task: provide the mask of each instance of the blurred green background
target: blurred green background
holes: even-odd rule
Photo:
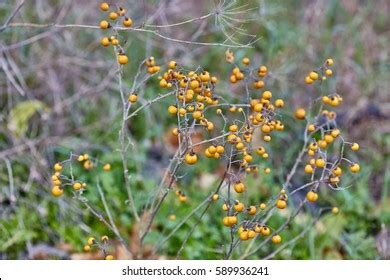
[[[81,253],[88,236],[108,235],[115,239],[108,229],[68,192],[58,200],[50,196],[50,179],[53,163],[69,157],[70,153],[89,153],[103,162],[111,162],[112,172],[102,173],[97,170],[86,172],[76,167],[75,174],[90,186],[84,195],[98,209],[104,209],[95,186],[98,178],[122,235],[129,239],[131,246],[137,247],[137,226],[127,204],[127,194],[123,187],[123,175],[118,138],[121,120],[121,104],[115,72],[116,67],[112,50],[102,48],[99,43],[103,31],[96,29],[72,28],[33,28],[8,26],[0,35],[0,259],[51,258],[95,258]],[[233,49],[237,59],[249,56],[255,65],[265,64],[271,72],[267,85],[275,96],[286,99],[285,131],[271,145],[273,176],[250,179],[248,199],[255,203],[277,192],[284,176],[292,165],[301,145],[303,127],[287,116],[295,107],[309,104],[309,96],[317,93],[304,85],[303,78],[310,70],[319,66],[330,56],[335,59],[334,76],[323,90],[341,94],[345,102],[337,110],[337,121],[348,140],[358,142],[362,148],[358,155],[349,155],[360,162],[362,170],[357,176],[347,178],[351,188],[336,192],[323,189],[319,205],[337,205],[340,209],[340,215],[326,215],[301,239],[275,256],[280,259],[390,259],[389,158],[390,136],[389,51],[390,1],[331,0],[273,1],[246,1],[249,9],[243,18],[254,18],[243,26],[248,34],[254,34],[260,38],[251,48]],[[166,107],[173,101],[165,100],[140,114],[129,124],[133,145],[127,158],[137,206],[141,210],[160,180],[175,147],[167,135],[174,122],[166,113]],[[216,75],[221,80],[228,80],[231,67],[224,62],[226,47],[200,46],[175,43],[141,32],[121,33],[130,62],[125,68],[124,85],[130,87],[138,64],[147,57],[154,56],[160,65],[174,59],[186,68],[193,69],[200,65]],[[172,192],[158,215],[153,229],[141,258],[169,258],[174,257],[186,235],[196,221],[196,216],[191,219],[154,255],[151,249],[209,194],[219,177],[217,164],[203,160],[179,183],[186,191],[190,202],[180,206]],[[93,1],[36,0],[25,2],[11,22],[82,24],[95,25],[104,17]],[[173,23],[207,14],[215,7],[210,1],[172,1],[123,1],[135,23],[140,24],[152,16],[155,24]],[[221,223],[222,215],[221,206],[218,202],[207,213],[185,246],[182,257],[186,259],[221,259],[231,236]],[[226,38],[219,25],[210,20],[198,21],[176,28],[161,30],[162,34],[174,38],[207,42],[223,42]],[[287,242],[305,229],[316,207],[306,209],[282,235]],[[146,100],[162,92],[156,77],[137,93]],[[17,1],[1,1],[0,6],[0,24],[4,23],[17,5]],[[275,250],[275,245],[269,245],[250,258],[260,258]],[[227,85],[221,83],[218,90],[221,95],[233,94]],[[282,224],[286,217],[277,215],[271,222],[275,226]],[[232,257],[239,258],[248,245],[241,245]],[[170,213],[178,216],[174,222],[167,219]],[[241,35],[237,39],[245,43],[249,36]],[[299,184],[301,179],[298,175],[293,183]],[[122,257],[115,244],[117,257]]]

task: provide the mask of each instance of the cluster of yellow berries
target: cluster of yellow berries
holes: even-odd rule
[[[203,127],[210,132],[214,130],[214,124],[205,117],[205,111],[208,105],[218,105],[218,98],[213,93],[214,87],[218,80],[215,76],[210,75],[209,71],[189,71],[179,70],[176,61],[169,61],[168,68],[159,78],[159,84],[161,88],[174,88],[176,95],[176,104],[169,105],[167,109],[169,114],[178,118],[178,126],[183,122],[180,128],[174,128],[171,134],[185,139],[190,132],[189,128],[192,124]],[[224,151],[224,147],[220,145],[216,146],[210,146],[205,153],[207,157],[211,157],[218,158]],[[196,164],[198,160],[198,156],[190,147],[183,160],[190,165]],[[154,60],[147,60],[148,66],[148,72],[150,67],[155,67]]]
[[[258,131],[265,144],[271,141],[271,133],[284,130],[284,124],[277,117],[277,110],[285,106],[283,99],[278,98],[273,101],[273,95],[271,91],[265,90],[258,95],[247,100],[247,104],[235,105],[230,105],[225,112],[219,104],[220,97],[215,94],[216,85],[219,80],[207,71],[203,70],[195,71],[183,71],[175,61],[170,61],[166,70],[159,78],[159,84],[161,88],[173,88],[176,95],[176,103],[168,106],[168,113],[177,118],[178,126],[172,130],[173,135],[180,137],[182,143],[187,143],[188,148],[182,160],[189,165],[197,164],[200,156],[194,152],[191,146],[192,141],[189,141],[191,131],[190,127],[202,127],[209,133],[213,133],[215,127],[213,122],[206,118],[206,111],[210,108],[216,108],[215,112],[222,117],[225,124],[223,135],[212,139],[210,144],[205,147],[204,154],[206,158],[230,160],[228,154],[233,155],[239,165],[239,173],[243,172],[250,173],[257,173],[259,169],[255,159],[255,155],[266,161],[270,155],[264,145],[253,147],[254,132]],[[224,201],[222,209],[228,213],[221,221],[227,227],[235,227],[238,223],[238,214],[254,216],[260,211],[266,209],[266,205],[262,203],[258,206],[252,205],[246,206],[241,202],[232,198],[226,199],[218,194],[214,194],[211,199],[216,202],[222,197]],[[254,79],[253,85],[256,90],[265,87],[264,78],[269,70],[264,65],[254,69],[249,68],[250,60],[245,57],[242,61],[243,67],[235,66],[229,79],[233,84],[247,79]],[[240,240],[247,240],[253,238],[257,232],[265,236],[270,235],[271,231],[267,225],[258,226],[252,229],[246,226],[239,230]],[[247,190],[244,182],[237,173],[228,179],[232,182],[232,187],[237,194],[243,193]],[[287,195],[283,193],[277,203],[278,207],[282,209],[286,207]],[[231,122],[224,114],[234,114],[239,113],[238,117],[234,117],[235,121]],[[178,190],[176,194],[180,201],[186,201],[186,196]],[[233,63],[235,54],[226,52],[227,60]],[[282,238],[276,234],[272,239],[274,243],[280,243]],[[263,169],[265,174],[269,174],[272,170],[268,167]],[[244,121],[238,120],[243,117]],[[247,225],[249,222],[244,220]]]
[[[279,195],[277,200],[276,201],[276,207],[280,209],[285,209],[287,206],[288,195],[287,195],[285,190],[283,189],[282,189]]]
[[[216,145],[218,146],[211,145],[207,148],[206,148],[204,153],[207,158],[213,158],[218,159],[224,153],[225,149],[222,145]]]
[[[336,94],[332,94],[334,95],[324,96],[323,95],[322,100],[324,104],[330,105],[334,107],[336,107],[340,105],[342,103],[343,99],[340,95]]]
[[[100,4],[100,9],[104,12],[109,12],[108,15],[109,20],[115,21],[117,23],[119,19],[123,18],[122,19],[122,25],[129,28],[131,27],[133,23],[131,18],[126,16],[126,11],[127,10],[122,7],[110,11],[110,6],[108,3],[104,2]],[[101,29],[107,29],[111,27],[111,24],[106,20],[102,20],[99,25]]]
[[[61,174],[63,167],[61,163],[56,163],[54,166],[54,171],[55,171],[51,178],[52,182],[52,187],[51,192],[53,196],[58,197],[62,195],[64,191],[63,190],[62,183],[60,179]]]
[[[108,19],[100,21],[99,25],[101,29],[105,30],[110,28],[112,25],[109,20],[113,21],[113,24],[118,24],[120,20],[122,25],[127,28],[129,28],[132,26],[133,22],[131,18],[126,16],[126,9],[121,7],[110,11],[110,6],[107,2],[100,3],[100,9],[105,12],[108,12]],[[101,38],[101,46],[107,47],[111,45],[117,48],[118,53],[117,56],[117,60],[119,64],[123,65],[128,63],[128,58],[126,54],[125,54],[120,46],[120,40],[114,35],[109,36]]]
[[[150,74],[154,74],[160,71],[160,66],[156,65],[156,62],[154,57],[149,57],[145,62],[145,63],[147,67],[147,72]],[[161,81],[160,84],[161,86]]]
[[[91,170],[93,167],[93,163],[90,159],[88,154],[83,154],[85,155],[79,155],[77,160],[81,163],[86,170]]]
[[[334,64],[334,62],[332,58],[328,58],[325,62],[323,66],[318,70],[320,71],[311,71],[305,78],[305,83],[308,84],[314,84],[312,83],[318,80],[326,80],[326,78],[333,75],[333,71],[329,68]],[[320,78],[320,74],[322,75]]]
[[[109,239],[108,236],[102,236],[101,238],[101,242],[97,241],[94,237],[89,237],[87,241],[87,243],[83,248],[84,252],[90,252],[92,248],[96,247],[102,251],[104,255],[104,259],[107,260],[114,260],[114,256],[110,254],[109,255],[107,251]]]
[[[84,182],[75,181],[70,183],[62,184],[59,178],[60,178],[63,167],[61,163],[57,163],[54,165],[54,169],[55,173],[52,176],[52,180],[53,186],[51,191],[53,196],[58,197],[62,196],[64,191],[64,187],[68,185],[72,185],[73,189],[76,191],[80,191],[81,189],[85,189],[88,185]]]
[[[321,170],[321,174],[324,174],[327,179],[326,183],[327,183],[331,186],[338,186],[343,172],[341,165],[342,161],[348,161],[350,172],[356,173],[360,171],[360,167],[358,164],[343,158],[335,162],[327,161],[330,157],[326,155],[326,149],[339,138],[342,138],[340,129],[337,128],[335,122],[333,121],[336,117],[336,113],[328,110],[322,110],[321,115],[327,117],[328,120],[324,123],[321,119],[317,117],[314,123],[309,123],[307,126],[307,130],[312,137],[312,142],[309,143],[307,147],[308,162],[304,165],[304,172],[311,175],[313,180],[317,169]],[[329,105],[336,108],[342,101],[342,97],[338,94],[334,94],[329,96],[323,96],[322,101],[325,105]],[[318,200],[318,194],[316,190],[312,189],[305,195],[308,202],[313,203]],[[327,76],[331,76],[332,73],[329,67],[333,65],[333,59],[329,58],[325,62],[323,67],[321,68]],[[312,72],[305,78],[311,83],[318,78],[318,72]],[[360,147],[359,147],[358,143],[347,143],[342,139],[343,146],[345,144],[350,145],[352,151],[358,151]],[[305,117],[304,109],[298,109],[295,114],[296,118],[301,119]],[[318,132],[320,132],[321,138],[318,139]],[[331,212],[338,212],[338,209],[333,211]],[[331,130],[329,126],[333,127]]]
[[[179,190],[178,189],[175,193],[179,200],[179,201],[183,203],[187,201],[187,197],[183,191]]]
[[[52,183],[52,187],[51,192],[54,197],[59,197],[63,195],[65,187],[70,186],[72,187],[74,191],[78,192],[83,190],[87,188],[87,184],[78,180],[74,180],[74,179],[62,174],[64,163],[71,164],[72,159],[76,159],[81,164],[83,168],[87,170],[91,170],[94,166],[93,162],[88,154],[83,154],[76,156],[73,155],[71,159],[62,163],[57,163],[53,166],[54,172],[51,177]],[[102,170],[107,172],[111,170],[111,166],[108,162],[102,165]],[[66,183],[61,182],[60,178],[62,178]]]
[[[254,217],[259,211],[263,211],[267,207],[265,203],[260,203],[258,207],[254,205],[247,206],[243,203],[238,200],[235,200],[233,206],[226,202],[222,205],[222,210],[228,213],[223,219],[223,226],[230,227],[238,225],[238,214],[245,214],[250,217]],[[244,219],[238,227],[237,231],[239,238],[243,241],[253,239],[258,233],[262,236],[269,236],[271,233],[271,228],[264,224],[258,222],[254,222],[248,219]],[[243,187],[243,183],[238,183],[235,185],[235,189],[239,186],[240,188]],[[213,197],[214,201],[218,200],[218,196],[216,193]],[[281,197],[281,199],[288,199],[284,192],[285,197]],[[281,238],[279,242],[272,242],[276,243],[280,243]],[[275,239],[277,241],[279,237]]]
[[[266,225],[262,225],[256,222],[252,222],[248,221],[241,226],[237,230],[240,240],[244,241],[253,239],[257,235],[263,236],[265,237],[270,235],[271,231],[270,227]],[[275,244],[279,244],[282,240],[281,236],[277,234],[274,234],[271,239],[271,241]]]

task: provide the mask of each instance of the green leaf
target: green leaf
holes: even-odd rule
[[[31,119],[36,112],[43,110],[48,112],[48,107],[43,102],[36,100],[30,100],[19,103],[15,106],[11,111],[9,115],[8,129],[10,130],[15,137],[19,138],[25,135],[28,129],[29,120]]]

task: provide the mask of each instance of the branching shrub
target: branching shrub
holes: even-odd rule
[[[124,84],[123,70],[129,62],[134,63],[128,56],[123,45],[127,38],[118,32],[129,29],[141,32],[141,27],[132,28],[133,23],[125,8],[111,6],[107,3],[101,3],[101,10],[108,13],[108,18],[98,24],[106,33],[100,42],[103,47],[112,47],[117,63],[117,72],[122,108],[122,121],[119,136],[119,143],[125,185],[134,222],[138,224],[139,230],[138,236],[141,248],[153,230],[154,221],[167,197],[174,193],[180,203],[188,203],[188,190],[182,183],[187,173],[191,173],[194,165],[204,161],[217,161],[216,168],[221,176],[213,191],[205,194],[205,198],[158,244],[153,244],[156,254],[162,247],[189,218],[198,214],[198,220],[189,230],[176,254],[179,258],[183,249],[210,207],[221,207],[220,220],[230,238],[229,243],[224,245],[224,259],[231,258],[236,248],[251,240],[240,257],[244,259],[258,252],[269,242],[279,245],[264,258],[270,258],[305,234],[326,210],[338,214],[337,206],[328,205],[320,208],[310,226],[295,238],[284,242],[283,233],[307,204],[316,203],[320,196],[320,188],[326,188],[336,191],[345,189],[342,179],[343,169],[356,174],[361,169],[354,159],[347,159],[344,149],[359,150],[359,144],[345,141],[336,122],[336,113],[331,109],[342,104],[343,98],[337,93],[324,93],[321,86],[332,79],[334,62],[332,58],[326,59],[323,64],[303,77],[307,87],[315,87],[315,94],[310,97],[310,105],[296,109],[293,117],[283,110],[287,103],[267,86],[270,70],[264,65],[254,65],[249,57],[236,58],[233,50],[229,49],[225,52],[225,62],[232,70],[227,82],[220,80],[217,73],[210,73],[205,66],[188,67],[173,60],[166,63],[166,67],[158,63],[159,59],[150,56],[141,62],[130,87]],[[152,105],[163,100],[170,103],[167,110],[176,126],[170,131],[177,141],[178,146],[160,183],[155,188],[149,203],[140,210],[136,205],[137,195],[131,185],[127,159],[132,142],[128,126],[142,110],[153,110]],[[269,143],[278,137],[278,133],[285,130],[285,118],[295,118],[298,130],[304,122],[302,147],[284,181],[277,188],[277,194],[260,201],[246,195],[248,188],[256,187],[247,184],[248,177],[272,176],[272,155],[283,151],[272,151]],[[79,163],[86,170],[97,168],[104,172],[110,172],[111,165],[85,154],[71,154],[69,158],[54,165],[52,193],[57,198],[73,190],[74,197],[80,201],[112,231],[116,238],[128,248],[127,240],[123,238],[112,216],[98,181],[97,186],[103,202],[107,219],[92,207],[84,196],[84,191],[89,190],[86,183],[73,176],[73,165]],[[147,101],[137,93],[141,87],[147,87],[151,83],[157,83],[164,92]],[[215,15],[222,20],[234,11],[233,7],[221,5],[215,12],[200,18],[166,26],[176,26]],[[88,252],[93,245],[102,250],[106,259],[114,258],[107,250],[108,237],[104,236],[101,244],[91,237],[83,249]],[[292,211],[278,228],[270,225],[274,216],[291,206]],[[303,177],[304,183],[298,186],[291,183],[294,176]],[[289,203],[291,198],[303,192],[305,197]],[[175,220],[177,215],[171,214],[168,219]],[[129,252],[133,257],[137,257],[139,252]],[[224,30],[224,34],[234,43],[233,39]],[[229,24],[237,32],[241,29]],[[232,86],[238,94],[232,94]],[[159,36],[158,31],[149,31]]]

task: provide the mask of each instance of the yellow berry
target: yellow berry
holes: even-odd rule
[[[334,62],[333,59],[329,58],[326,60],[326,65],[331,66],[332,66]]]
[[[323,168],[324,167],[326,163],[324,159],[320,158],[319,158],[315,160],[315,163],[316,167],[321,168]]]
[[[119,54],[117,58],[119,64],[124,65],[128,63],[128,59],[127,55],[123,54]]]
[[[278,99],[276,100],[275,101],[275,107],[282,108],[284,105],[284,101],[282,99]]]
[[[272,98],[272,93],[269,91],[264,91],[262,95],[262,99],[263,98],[268,100]]]
[[[210,81],[210,75],[208,71],[204,71],[200,74],[200,78],[203,83],[206,83]]]
[[[168,112],[173,115],[176,115],[178,110],[176,106],[172,105],[171,104],[168,108]]]
[[[63,167],[62,166],[60,163],[56,163],[54,166],[54,170],[58,172],[61,172]]]
[[[193,89],[195,89],[199,87],[200,85],[198,81],[196,80],[191,80],[190,84],[190,88]]]
[[[115,38],[112,38],[111,41],[112,45],[115,46],[119,44],[119,40]]]
[[[331,172],[336,176],[341,176],[342,172],[342,169],[338,166]]]
[[[185,202],[187,201],[187,196],[183,194],[182,193],[179,197],[179,201],[184,203]]]
[[[195,119],[200,119],[204,116],[203,115],[201,111],[195,111],[194,113],[193,111],[192,117]]]
[[[238,126],[236,125],[232,125],[229,127],[229,131],[232,132],[237,132],[238,128]]]
[[[305,173],[310,174],[312,174],[314,170],[313,171],[313,167],[309,164],[307,164],[304,169]]]
[[[173,60],[168,63],[168,67],[169,69],[173,69],[176,68],[177,64],[175,60],[174,62]]]
[[[360,170],[360,166],[356,163],[354,163],[350,165],[350,171],[353,173],[358,173]]]
[[[238,193],[243,193],[245,190],[245,185],[241,182],[237,182],[239,183],[234,184],[234,190]]]
[[[324,134],[324,138],[325,142],[329,144],[333,142],[334,141],[334,137],[330,134],[326,134],[325,136]]]
[[[218,194],[214,194],[212,197],[213,202],[214,201],[217,201],[219,199],[219,195]]]
[[[333,73],[331,69],[326,69],[325,73],[327,77],[328,76],[332,76]]]
[[[323,149],[325,149],[327,146],[327,142],[324,140],[319,140],[318,142],[318,146]]]
[[[174,136],[178,136],[179,135],[179,131],[178,128],[174,128],[172,129],[172,133]]]
[[[228,222],[230,226],[236,224],[237,222],[237,217],[235,216],[228,216],[227,219],[228,217]]]
[[[253,206],[251,206],[247,209],[247,213],[250,215],[255,215],[257,211],[257,208],[256,207],[252,205]]]
[[[265,124],[263,125],[262,125],[261,129],[263,133],[269,133],[271,131],[271,127],[269,125]]]
[[[245,207],[243,203],[239,202],[236,202],[234,206],[234,210],[238,212],[242,212],[243,211]]]
[[[195,164],[198,160],[198,158],[196,154],[192,152],[191,153],[187,153],[185,156],[185,162],[190,165],[191,165]]]
[[[186,113],[188,111],[184,108],[180,108],[179,111],[179,115],[183,117]]]
[[[331,104],[329,103],[331,102],[329,97],[327,96],[323,96],[322,99],[323,103],[327,104]]]
[[[270,142],[271,140],[271,136],[269,135],[265,135],[263,138],[264,141],[266,142]]]
[[[243,230],[239,235],[239,238],[243,241],[245,241],[249,239],[248,232],[247,230]]]
[[[89,246],[90,244],[90,246],[94,244],[95,244],[95,238],[91,237],[90,237],[87,242]]]
[[[217,151],[217,153],[221,154],[224,153],[224,147],[219,145],[219,146],[216,147]]]
[[[257,104],[253,107],[253,110],[256,112],[261,112],[263,108],[263,104],[259,103]]]
[[[305,118],[306,112],[303,108],[298,108],[295,112],[295,116],[297,119],[302,120]]]
[[[249,239],[253,239],[256,235],[256,232],[253,230],[248,230],[248,237]]]
[[[306,194],[306,199],[311,203],[312,203],[316,202],[318,198],[318,194],[316,192],[310,191]]]
[[[122,16],[126,13],[126,9],[122,8],[124,7],[119,7],[119,8],[118,12],[120,16]]]
[[[222,210],[224,211],[228,211],[229,209],[228,205],[225,203],[222,205]]]
[[[138,98],[137,94],[133,94],[135,93],[131,94],[130,94],[128,98],[128,101],[132,103],[136,103],[138,99]]]
[[[337,207],[333,207],[332,210],[333,215],[334,214],[338,214],[339,213],[339,209]]]
[[[106,29],[110,27],[110,25],[106,20],[102,20],[99,25],[101,29]]]
[[[244,57],[242,61],[243,64],[245,65],[249,65],[250,63],[250,59],[248,57]]]
[[[248,162],[248,163],[252,161],[253,159],[253,158],[250,154],[246,154],[244,157],[244,161]]]
[[[101,40],[101,45],[105,47],[109,46],[110,45],[110,41],[108,37],[103,37]]]
[[[126,27],[131,27],[133,23],[131,18],[126,17],[123,21],[123,25]]]
[[[261,203],[259,207],[260,207],[261,210],[264,210],[266,208],[266,204],[265,203]]]
[[[306,76],[305,79],[305,83],[308,84],[312,84],[313,82],[313,80],[309,77],[311,76]]]
[[[109,9],[109,4],[105,2],[102,2],[100,5],[100,9],[103,11],[108,11]]]
[[[318,79],[319,76],[317,72],[315,71],[311,71],[313,72],[310,72],[309,76],[313,81]]]
[[[119,16],[118,13],[114,12],[112,12],[109,14],[109,18],[112,20],[116,20],[118,17]]]
[[[331,135],[335,138],[339,136],[341,132],[340,131],[339,129],[334,129],[331,131]]]
[[[266,236],[270,235],[271,231],[269,227],[265,226],[263,226],[262,225],[260,234],[264,236]]]
[[[264,81],[260,80],[256,82],[254,82],[253,86],[257,89],[263,88],[265,85]]]
[[[114,260],[114,257],[111,255],[107,255],[105,258],[105,260]]]
[[[259,72],[267,72],[268,69],[267,68],[265,65],[263,65],[259,67]]]
[[[353,143],[351,146],[351,150],[356,151],[358,151],[360,147],[358,143]]]
[[[217,148],[216,147],[212,145],[213,146],[209,146],[208,149],[209,153],[211,154],[215,154],[217,152]]]
[[[77,182],[73,184],[73,189],[76,191],[80,190],[82,188],[82,184],[78,182]]]
[[[280,209],[285,209],[287,206],[287,204],[285,200],[278,199],[276,203],[276,207]]]
[[[89,245],[85,245],[83,248],[84,252],[88,252],[92,249],[91,248]]]
[[[61,187],[56,185],[55,187],[54,185],[51,191],[53,196],[56,197],[60,197],[63,193],[64,192],[62,188]]]
[[[309,124],[308,127],[308,131],[311,132],[315,131],[315,126],[313,124]]]
[[[111,169],[111,165],[108,163],[107,163],[103,166],[103,170],[106,171],[110,171]]]
[[[52,181],[54,186],[61,186],[62,182],[58,179]]]
[[[281,243],[282,239],[280,235],[274,235],[272,238],[272,242],[275,244],[277,244]]]
[[[89,170],[92,169],[93,165],[92,161],[88,160],[86,161],[85,161],[83,165],[85,169]]]

